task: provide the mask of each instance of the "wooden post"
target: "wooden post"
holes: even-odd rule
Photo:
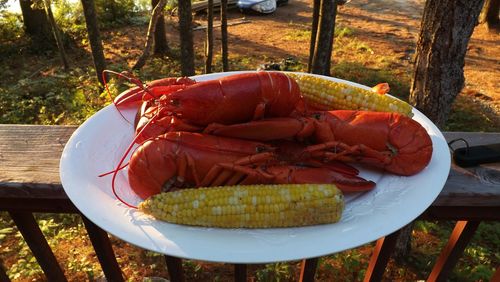
[[[469,242],[473,236],[481,221],[458,221],[456,224],[447,244],[442,251],[435,264],[427,281],[431,282],[438,281],[445,281]]]
[[[363,281],[366,282],[377,281],[381,281],[392,252],[393,251],[400,233],[399,230],[385,237],[378,240],[372,254],[367,271],[366,270],[365,276]]]
[[[245,264],[234,264],[234,281],[239,282],[246,282],[247,280],[247,265]]]
[[[82,219],[86,229],[89,237],[93,246],[106,278],[109,281],[115,281],[117,282],[124,281],[121,270],[118,264],[117,260],[107,233],[92,222],[88,218],[81,214]]]
[[[184,282],[185,280],[183,272],[182,259],[175,257],[167,255],[164,255],[167,266],[168,274],[169,272],[170,281],[180,282]]]
[[[53,253],[37,223],[31,212],[8,211],[10,215],[36,259],[49,281],[67,281],[63,271],[58,263],[56,258]]]
[[[302,282],[314,282],[315,280],[315,275],[319,259],[317,258],[311,258],[309,259],[304,259],[301,264],[301,269],[299,281]]]

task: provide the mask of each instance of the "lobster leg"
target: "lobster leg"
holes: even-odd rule
[[[331,141],[320,144],[308,146],[306,149],[308,152],[312,153],[314,157],[322,157],[326,163],[333,160],[338,160],[351,162],[356,161],[358,162],[380,166],[390,163],[390,152],[380,152],[369,147],[363,144],[361,144],[350,146],[344,143],[335,141]],[[335,150],[333,152],[329,151],[331,149]]]
[[[254,183],[262,183],[271,182],[275,177],[275,176],[264,171],[259,169],[255,169],[244,166],[237,165],[231,164],[226,164],[224,163],[219,165],[229,171],[231,171],[237,173],[242,173],[246,174],[247,178],[251,178],[259,181]],[[222,185],[222,183],[224,183],[228,186],[227,181],[229,181],[226,176],[226,178],[224,179],[218,180],[222,182],[218,183],[211,184],[211,186],[215,186]]]
[[[199,186],[206,186],[213,185],[216,183],[222,184],[227,178],[231,176],[224,172],[224,168],[225,169],[235,172],[234,171],[242,172],[246,174],[252,174],[252,169],[245,167],[249,165],[264,162],[270,160],[275,159],[275,155],[270,152],[260,153],[239,159],[232,163],[222,163],[214,165],[206,175],[201,182]]]

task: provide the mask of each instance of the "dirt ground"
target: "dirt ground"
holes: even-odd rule
[[[394,54],[400,61],[401,66],[412,70],[412,59],[419,34],[420,22],[424,7],[424,0],[356,0],[339,7],[337,18],[337,26],[347,26],[354,31],[354,36],[369,46],[374,54]],[[244,15],[235,9],[231,11],[229,17],[229,23],[244,18],[251,22],[243,24],[229,26],[229,54],[248,54],[262,60],[278,60],[291,56],[296,58],[303,63],[307,63],[309,48],[309,38],[287,38],[287,34],[295,28],[309,29],[311,24],[312,6],[312,0],[290,0],[287,5],[279,7],[273,15]],[[500,33],[489,33],[484,26],[477,26],[468,47],[468,51],[464,68],[466,80],[463,95],[471,95],[488,103],[496,112],[500,113],[500,45]],[[199,42],[203,42],[204,31],[196,31],[195,35]],[[216,41],[219,37],[218,33],[219,29],[215,29]],[[334,49],[333,58],[334,65],[337,58]]]

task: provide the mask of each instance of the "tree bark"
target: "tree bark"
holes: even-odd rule
[[[321,4],[321,0],[314,0],[313,5],[313,9],[312,22],[311,31],[310,46],[309,53],[308,68],[308,72],[312,72],[312,64],[315,53],[316,44],[317,40],[317,35],[319,20],[320,8]]]
[[[49,0],[44,0],[43,2],[47,18],[48,18],[49,22],[51,25],[54,37],[56,41],[57,46],[61,59],[63,66],[66,71],[69,69],[69,65],[65,50],[62,39],[60,34],[59,29],[56,23],[51,9],[50,2]]]
[[[205,62],[205,73],[212,73],[213,46],[214,42],[213,37],[213,11],[214,9],[213,4],[213,0],[208,0],[207,17],[206,43],[205,56],[206,57]]]
[[[416,107],[439,127],[443,127],[450,111],[452,103],[461,90],[464,84],[463,67],[467,46],[482,6],[483,1],[453,0],[428,0],[425,5],[417,47],[413,81],[410,93],[410,103]],[[393,256],[398,261],[406,257],[411,250],[411,233],[414,223],[412,222],[403,228],[396,244]]]
[[[103,72],[106,68],[106,63],[103,51],[102,43],[98,26],[97,21],[97,17],[94,0],[81,0],[82,5],[87,29],[88,37],[92,53],[93,61],[96,72],[97,78],[101,85],[104,85]]]
[[[166,0],[159,0],[157,5],[153,9],[147,32],[147,37],[144,49],[142,54],[132,68],[137,70],[142,68],[145,64],[150,55],[151,49],[152,44],[153,46],[154,37],[154,33],[159,17],[162,16],[162,12],[166,4]]]
[[[45,12],[43,8],[41,9],[32,7],[33,2],[30,0],[20,0],[20,5],[23,18],[24,29],[27,35],[29,35],[33,42],[35,47],[39,50],[53,49],[55,46],[55,41],[53,35],[51,31],[51,27]]]
[[[483,8],[479,17],[479,23],[484,24],[485,24],[488,30],[492,30],[491,29],[499,26],[500,24],[499,16],[500,8],[500,0],[486,0],[484,4]]]
[[[312,63],[312,73],[326,75],[330,75],[331,57],[333,47],[333,43],[336,17],[337,5],[336,0],[322,0],[321,5],[320,11],[319,26],[315,50]]]
[[[159,55],[165,54],[169,54],[170,53],[170,49],[168,45],[167,36],[166,38],[165,22],[163,10],[162,10],[160,15],[157,21],[156,26],[154,33],[154,54]],[[158,5],[159,1],[160,0],[151,0],[151,5],[153,9]]]
[[[180,35],[181,63],[181,74],[184,76],[190,76],[195,74],[194,61],[194,47],[193,40],[192,23],[191,0],[179,0],[178,3],[179,25]]]
[[[228,42],[227,21],[227,0],[221,0],[220,8],[221,26],[221,42],[222,64],[222,69],[224,72],[229,71],[228,52]]]
[[[410,103],[421,111],[439,127],[443,127],[450,111],[452,103],[463,87],[464,83],[463,67],[468,43],[482,7],[483,1],[479,0],[472,1],[466,0],[430,0],[426,2],[423,15],[420,34],[417,46],[414,74],[410,94]]]

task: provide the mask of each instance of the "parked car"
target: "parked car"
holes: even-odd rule
[[[288,0],[238,0],[237,5],[238,8],[243,12],[254,12],[262,14],[270,14],[274,12],[277,8],[279,6],[284,5],[288,3]]]

